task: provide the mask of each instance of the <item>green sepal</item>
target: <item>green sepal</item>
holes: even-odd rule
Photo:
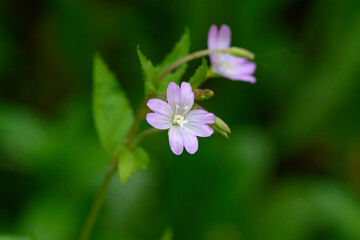
[[[216,121],[215,119],[214,125],[221,130],[227,133],[231,133],[231,131],[228,125],[220,118],[216,116]]]
[[[214,130],[214,132],[220,136],[225,138],[227,139],[229,138],[228,134],[224,131],[223,131],[216,126],[212,124],[212,125],[209,126]]]
[[[229,53],[235,56],[242,57],[249,59],[253,59],[255,58],[255,54],[246,49],[237,47],[232,47],[228,50],[228,54]]]

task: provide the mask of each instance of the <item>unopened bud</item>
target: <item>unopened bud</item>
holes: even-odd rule
[[[246,49],[235,47],[231,47],[230,49],[229,47],[228,53],[229,53],[236,56],[240,57],[244,57],[250,59],[254,59],[255,57],[254,53],[251,52]]]
[[[219,129],[219,128],[212,124],[212,125],[209,126],[214,130],[215,134],[216,133],[220,136],[225,138],[227,139],[229,138],[227,133],[226,132]]]
[[[200,101],[207,100],[214,96],[214,91],[210,89],[195,89],[194,91],[193,89],[195,99],[196,101]]]
[[[231,133],[231,131],[229,127],[223,120],[218,117],[216,117],[214,124],[214,125],[222,131],[226,132],[227,133]]]

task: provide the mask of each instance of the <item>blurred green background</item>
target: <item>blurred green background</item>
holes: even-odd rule
[[[233,30],[232,45],[246,48],[256,53],[257,70],[255,75],[259,81],[254,85],[225,79],[211,79],[204,87],[214,89],[216,96],[204,104],[207,109],[221,117],[230,125],[232,132],[228,140],[215,136],[200,139],[199,151],[195,155],[183,154],[177,157],[170,151],[166,133],[155,135],[142,143],[152,158],[148,170],[138,170],[125,186],[121,185],[118,176],[113,177],[104,205],[91,239],[158,240],[166,230],[173,233],[173,239],[236,240],[356,240],[360,237],[360,1],[311,0],[221,0],[141,1],[1,0],[0,8],[0,239],[8,239],[3,234],[55,240],[76,239],[110,161],[100,144],[95,131],[91,112],[92,60],[95,50],[99,51],[126,91],[133,107],[138,107],[143,95],[142,77],[135,47],[140,44],[143,53],[156,64],[170,51],[187,26],[191,32],[192,51],[206,48],[207,33],[211,24],[228,24]],[[191,63],[184,80],[193,74],[200,60]]]

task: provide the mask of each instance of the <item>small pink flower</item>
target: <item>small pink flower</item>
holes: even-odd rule
[[[240,80],[255,83],[256,79],[252,74],[254,73],[256,68],[256,64],[250,61],[245,58],[239,57],[234,56],[228,53],[210,53],[210,58],[214,68],[215,72],[223,76],[232,80]],[[226,49],[230,48],[231,40],[231,31],[228,25],[222,25],[219,31],[216,25],[212,25],[209,31],[208,36],[208,49]]]
[[[183,151],[184,147],[190,154],[194,154],[198,149],[198,143],[197,136],[202,137],[208,137],[213,134],[213,129],[206,124],[211,124],[215,122],[215,115],[204,110],[200,109],[191,110],[194,102],[194,94],[191,85],[184,81],[181,85],[181,89],[176,83],[172,82],[168,85],[167,92],[167,102],[160,99],[150,99],[146,105],[155,113],[148,113],[146,117],[149,124],[155,128],[164,130],[169,129],[168,133],[169,137],[170,148],[176,155],[180,155]]]

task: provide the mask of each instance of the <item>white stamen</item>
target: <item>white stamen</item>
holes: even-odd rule
[[[178,110],[180,107],[179,105],[175,105],[175,106]]]
[[[184,109],[184,110],[188,110],[189,108],[189,106],[185,106]]]
[[[182,115],[174,115],[173,122],[175,124],[181,125],[179,126],[181,127],[185,126],[183,125],[189,122],[185,119],[184,118]]]

